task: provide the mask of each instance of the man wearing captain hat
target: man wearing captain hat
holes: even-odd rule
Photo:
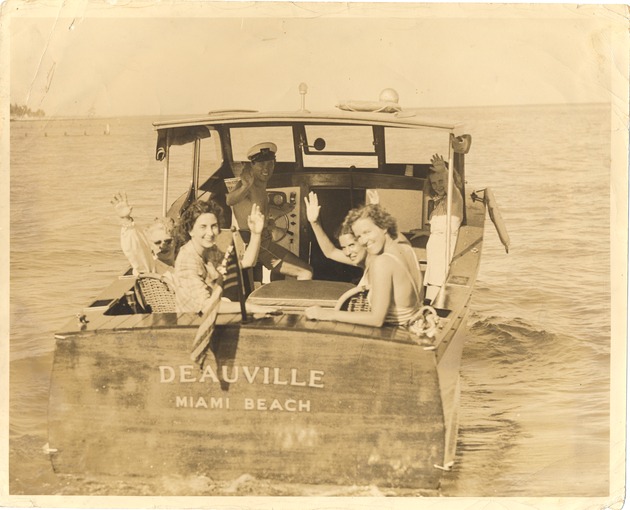
[[[275,161],[275,155],[277,151],[277,145],[271,142],[264,142],[255,145],[250,148],[247,154],[248,159],[253,162],[262,161]]]
[[[233,209],[236,220],[239,226],[247,226],[247,217],[250,213],[253,204],[257,204],[264,216],[268,219],[269,205],[267,191],[267,183],[274,173],[277,145],[271,142],[264,142],[255,145],[248,150],[247,155],[252,167],[246,166],[240,177],[240,181],[234,190],[226,195],[226,203]],[[300,280],[312,280],[312,271],[311,267],[288,250],[273,242],[271,233],[267,226],[262,231],[261,246],[258,259],[267,269],[276,271],[284,275],[293,276]],[[240,228],[246,241],[248,232]]]

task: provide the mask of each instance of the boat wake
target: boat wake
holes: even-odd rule
[[[609,346],[586,336],[582,338],[566,332],[553,332],[535,325],[524,319],[495,316],[473,316],[469,322],[469,332],[462,357],[461,374],[461,400],[457,454],[454,470],[443,480],[442,491],[445,496],[463,494],[480,496],[501,495],[502,491],[513,494],[520,489],[519,480],[536,476],[536,470],[528,471],[531,465],[548,466],[560,460],[557,451],[544,445],[559,445],[568,434],[587,434],[574,425],[579,421],[589,427],[606,431],[608,424],[607,404],[609,397]],[[480,470],[494,483],[486,487],[479,484],[475,477]],[[518,465],[520,469],[504,470],[507,465]],[[607,437],[605,431],[600,438],[604,445]]]
[[[482,358],[486,360],[493,360],[501,364],[516,364],[529,361],[540,356],[539,361],[543,363],[556,363],[561,360],[567,361],[575,361],[581,359],[586,355],[592,358],[603,360],[609,356],[609,347],[587,336],[579,337],[569,333],[559,333],[540,328],[522,318],[505,318],[497,316],[490,316],[485,318],[473,318],[469,325],[469,333],[465,349],[465,358],[473,359]]]

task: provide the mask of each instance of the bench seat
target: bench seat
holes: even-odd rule
[[[333,308],[341,296],[350,289],[354,287],[352,283],[342,282],[311,280],[281,280],[271,282],[260,287],[250,294],[247,301],[249,303],[280,308],[286,311],[300,311],[310,306],[319,306],[327,308]]]

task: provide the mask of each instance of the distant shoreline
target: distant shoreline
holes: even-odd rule
[[[10,121],[71,121],[75,120],[80,121],[109,121],[117,119],[138,118],[146,118],[153,119],[166,118],[164,119],[173,118],[179,118],[185,116],[191,116],[191,114],[177,115],[150,115],[145,114],[141,115],[130,115],[108,116],[101,117],[99,116],[57,116],[35,117],[10,117]]]
[[[40,117],[20,116],[11,116],[9,121],[30,121],[45,120],[49,119],[46,117]]]

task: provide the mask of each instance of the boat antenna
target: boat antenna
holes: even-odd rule
[[[307,93],[308,89],[308,87],[306,83],[302,82],[299,86],[299,92],[301,96],[301,111],[303,112],[310,113],[305,108],[305,97]]]

